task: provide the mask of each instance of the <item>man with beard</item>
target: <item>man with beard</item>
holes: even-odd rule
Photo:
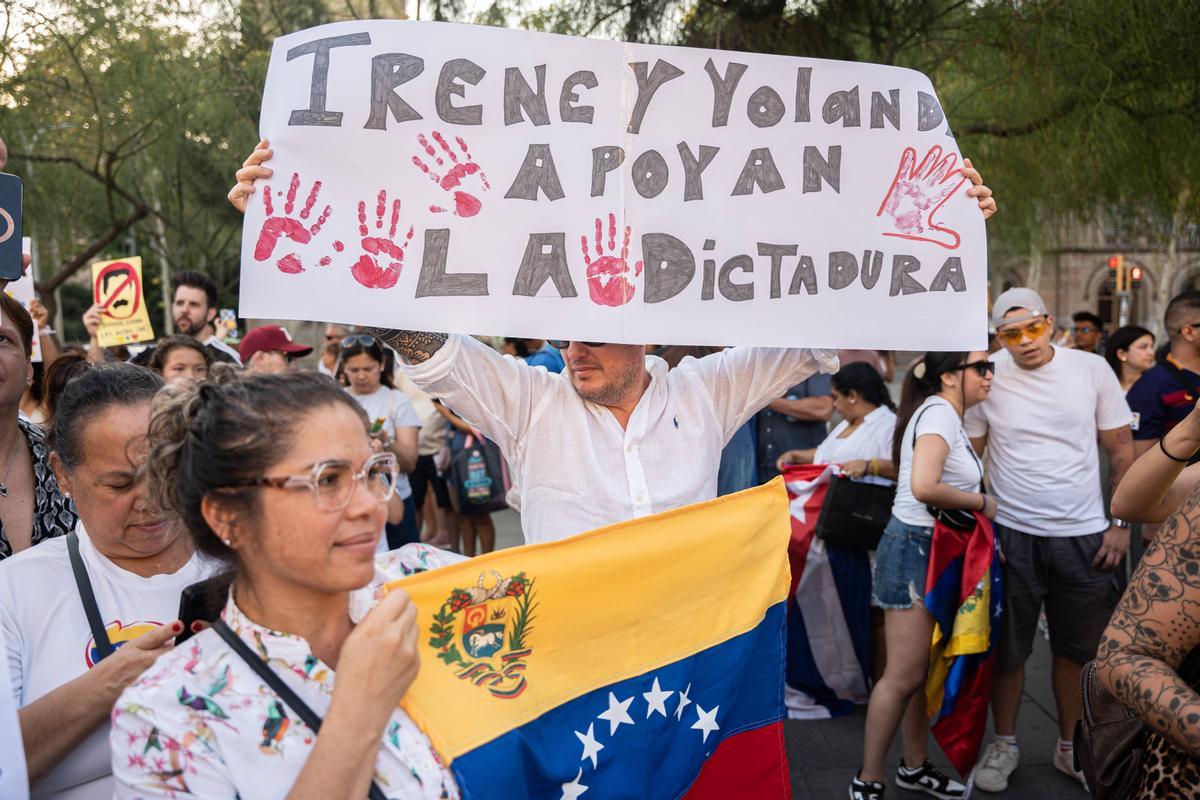
[[[175,276],[175,290],[172,311],[176,332],[196,339],[207,348],[215,360],[242,365],[238,352],[217,337],[212,323],[218,314],[218,296],[216,286],[208,276],[196,271],[184,271]]]
[[[699,359],[686,358],[670,371],[662,358],[646,355],[644,345],[548,340],[564,357],[566,369],[559,375],[531,368],[467,336],[404,330],[375,330],[374,335],[397,351],[409,364],[403,368],[414,383],[497,443],[509,464],[519,498],[523,532],[528,543],[556,540],[599,527],[715,498],[721,450],[736,431],[761,408],[813,374],[837,372],[836,351],[735,347]],[[236,174],[237,183],[227,195],[232,205],[243,212],[257,180],[270,178],[268,142],[262,141]],[[967,166],[961,173],[973,183],[967,194],[977,198],[985,218],[995,211],[995,202],[976,170]]]

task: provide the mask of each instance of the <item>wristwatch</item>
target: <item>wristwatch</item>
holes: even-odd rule
[[[1124,520],[1114,517],[1111,520],[1111,526],[1123,529],[1131,529],[1131,524]]]

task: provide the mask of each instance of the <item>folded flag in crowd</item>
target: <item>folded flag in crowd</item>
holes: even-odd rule
[[[932,734],[955,769],[967,776],[977,761],[987,721],[992,672],[1002,610],[1002,580],[999,557],[991,522],[978,513],[973,531],[960,532],[939,523],[935,527],[926,582],[925,606],[935,619],[926,695]]]
[[[785,603],[789,591],[787,498],[779,479],[765,486],[693,506],[596,530],[565,540],[504,550],[391,583],[408,591],[419,609],[421,672],[402,702],[455,774],[464,797],[599,798],[787,798],[791,796],[782,732]]]
[[[835,466],[828,465],[789,466],[783,473],[790,503],[791,537],[788,550],[792,573],[787,616],[786,701],[789,718],[808,719],[827,718],[849,714],[856,704],[867,703],[870,674],[870,610],[871,576],[869,560],[865,552],[827,546],[814,532]]]

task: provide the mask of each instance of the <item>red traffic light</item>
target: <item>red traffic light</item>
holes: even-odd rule
[[[1108,260],[1108,267],[1111,269],[1116,269],[1120,267],[1122,262],[1122,256],[1113,255]]]

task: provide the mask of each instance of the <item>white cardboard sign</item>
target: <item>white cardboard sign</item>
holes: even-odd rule
[[[242,240],[241,317],[326,320],[421,330],[634,343],[793,345],[907,349],[973,349],[986,342],[986,244],[982,216],[966,191],[958,148],[928,78],[912,70],[867,64],[623,43],[448,23],[371,21],[338,23],[283,36],[274,43],[262,105],[261,134],[272,142],[274,175],[250,198]]]

